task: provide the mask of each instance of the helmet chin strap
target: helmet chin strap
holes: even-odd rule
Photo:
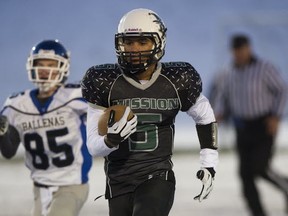
[[[123,69],[123,73],[127,76],[131,77],[133,79],[138,82],[141,80],[150,80],[157,67],[157,63],[155,61],[155,63],[148,65],[144,68],[141,69],[134,73],[131,73],[131,70],[127,70]]]
[[[125,74],[131,74],[136,75],[140,73],[142,73],[146,71],[148,67],[147,63],[145,67],[145,64],[144,63],[140,64],[136,64],[126,63],[125,67],[122,67],[123,70]]]
[[[136,64],[131,63],[132,61],[123,60],[125,59],[123,57],[118,58],[118,62],[122,69],[125,74],[130,76],[133,75],[135,75],[134,76],[144,72],[152,65],[158,61],[154,59],[154,55],[151,55],[144,63]],[[140,57],[139,61],[141,62],[141,54]]]

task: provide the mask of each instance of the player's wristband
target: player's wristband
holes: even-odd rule
[[[117,145],[113,144],[114,143],[110,141],[107,137],[107,134],[104,138],[104,141],[107,147],[112,148],[116,147],[118,144]]]
[[[216,122],[212,122],[212,123],[205,125],[196,125],[197,132],[201,148],[201,149],[208,148],[212,149],[216,149],[218,148],[217,139],[217,124]]]

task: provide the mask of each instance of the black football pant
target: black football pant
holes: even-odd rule
[[[168,216],[174,200],[175,184],[175,178],[173,173],[171,170],[172,175],[167,180],[155,177],[150,179],[146,181],[136,188],[134,192],[118,196],[109,200],[109,215],[112,216]]]
[[[273,152],[274,137],[267,133],[266,120],[265,116],[258,119],[246,121],[240,119],[236,119],[235,122],[237,138],[237,148],[240,162],[239,165],[239,172],[242,183],[242,188],[244,196],[246,199],[249,208],[253,216],[265,216],[266,214],[261,202],[257,188],[255,183],[256,177],[261,177],[268,181],[285,193],[287,198],[288,192],[288,184],[286,179],[278,175],[272,171],[270,167],[270,163]]]

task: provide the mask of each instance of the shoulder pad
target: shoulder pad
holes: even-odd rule
[[[194,105],[197,99],[202,91],[202,84],[200,75],[198,73],[192,65],[186,62],[168,62],[166,63],[162,63],[162,69],[161,73],[165,76],[174,84],[177,91],[178,91],[182,106],[181,110],[183,111],[187,111],[190,107]]]
[[[23,90],[22,92],[12,93],[9,97],[9,99],[12,99],[25,94],[25,93]]]
[[[119,66],[116,64],[100,64],[102,65],[97,65],[92,68],[96,69],[115,69]]]
[[[191,67],[191,64],[186,62],[166,62],[162,63],[162,66],[165,67],[171,67],[169,68],[174,67],[172,68],[179,67]]]
[[[81,83],[82,93],[83,97],[89,102],[101,106],[107,106],[108,102],[109,92],[111,87],[115,80],[118,76],[122,75],[122,72],[118,64],[103,64],[101,65],[97,65],[92,67],[88,69],[83,78]]]
[[[84,76],[84,81],[85,79],[85,77],[96,78],[96,77],[100,77],[105,76],[103,77],[110,76],[117,76],[120,74],[122,74],[122,72],[117,64],[102,64],[100,65],[96,65],[89,68],[86,72]],[[82,86],[83,79],[82,78],[81,85]]]
[[[14,93],[8,97],[6,99],[4,103],[4,107],[13,105],[17,106],[17,104],[23,102],[21,101],[26,100],[27,93],[28,95],[30,91],[31,90],[25,90],[27,91],[17,92],[19,93]]]

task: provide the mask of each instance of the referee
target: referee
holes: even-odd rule
[[[279,121],[283,113],[287,97],[287,86],[280,74],[272,64],[257,57],[252,52],[249,39],[246,35],[234,35],[231,41],[231,48],[233,55],[233,64],[228,67],[223,74],[226,74],[224,82],[220,85],[222,89],[218,90],[215,100],[216,101],[214,109],[219,121],[225,114],[225,110],[229,110],[236,130],[236,134],[237,152],[239,156],[239,172],[242,183],[242,190],[248,206],[253,216],[265,216],[266,214],[261,202],[255,182],[256,177],[263,178],[284,192],[286,199],[286,210],[288,214],[288,183],[287,178],[281,177],[272,170],[270,166],[273,151],[274,143]]]

